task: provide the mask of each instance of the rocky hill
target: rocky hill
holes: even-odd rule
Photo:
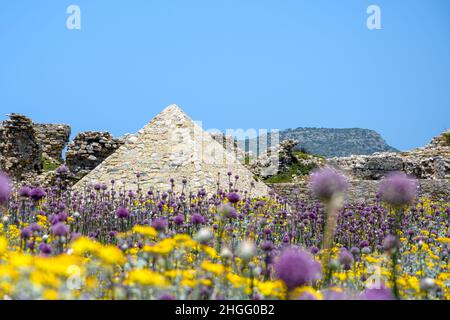
[[[335,157],[341,157],[353,155],[368,155],[377,152],[398,152],[398,150],[388,145],[381,135],[372,130],[358,128],[340,129],[318,128],[301,128],[289,129],[280,131],[280,140],[296,140],[300,142],[295,149],[305,151],[310,154],[317,154],[328,158]]]

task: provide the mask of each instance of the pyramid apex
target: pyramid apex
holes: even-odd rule
[[[172,104],[168,106],[161,112],[185,112],[176,104]]]

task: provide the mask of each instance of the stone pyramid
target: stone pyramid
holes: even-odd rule
[[[255,180],[253,174],[237,159],[233,153],[226,150],[176,105],[171,105],[166,108],[136,134],[128,138],[123,145],[75,185],[73,189],[79,189],[91,183],[105,183],[109,184],[111,180],[124,184],[127,190],[137,189],[137,173],[140,174],[139,183],[141,190],[168,191],[171,185],[170,178],[175,179],[175,191],[180,193],[182,186],[182,179],[188,180],[184,192],[196,192],[202,187],[209,193],[217,192],[218,182],[221,189],[227,190],[229,185],[228,172],[232,172],[232,183],[235,175],[240,176],[234,188],[251,191],[251,196],[255,197],[267,195],[269,191],[268,186],[261,182]]]

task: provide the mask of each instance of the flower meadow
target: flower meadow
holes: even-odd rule
[[[88,186],[82,191],[74,191],[59,185],[44,189],[37,186],[13,187],[5,173],[0,175],[0,299],[181,299],[208,300],[239,299],[347,300],[450,299],[449,234],[450,204],[416,197],[417,186],[414,180],[397,172],[380,181],[379,196],[362,203],[345,203],[345,193],[350,184],[340,172],[325,168],[311,173],[309,188],[314,197],[309,201],[289,200],[272,193],[262,198],[253,198],[251,190],[239,190],[239,177],[229,174],[229,189],[210,194],[201,189],[195,193],[173,192],[176,182],[186,187],[190,181],[170,181],[173,187],[165,192],[140,189],[138,173],[133,188],[114,181]]]

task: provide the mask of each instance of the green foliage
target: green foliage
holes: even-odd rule
[[[448,132],[444,134],[444,139],[445,137],[446,144],[450,146],[450,132]]]
[[[296,157],[301,160],[306,160],[312,157],[318,158],[320,159],[324,159],[326,158],[320,155],[314,154],[310,154],[304,151],[295,151],[293,152]]]
[[[267,183],[287,183],[292,182],[293,175],[294,176],[305,176],[310,174],[312,170],[314,170],[317,166],[317,165],[313,163],[305,164],[300,161],[295,163],[287,170],[287,171],[279,173],[264,180]]]
[[[59,166],[59,164],[44,156],[41,158],[43,170],[46,172],[51,171],[52,171],[56,170]]]

